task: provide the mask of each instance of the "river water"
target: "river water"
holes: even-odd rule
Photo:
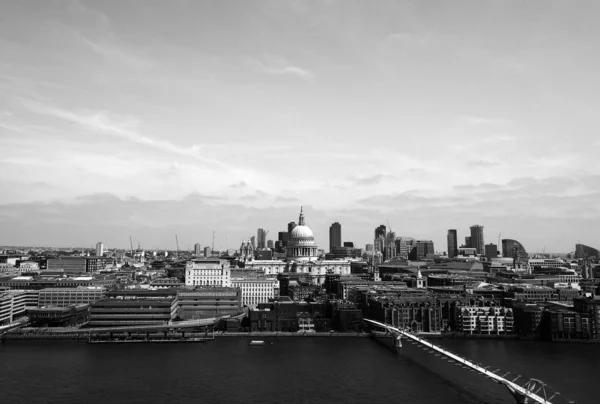
[[[205,343],[173,344],[77,344],[73,341],[8,341],[0,345],[0,404],[23,403],[97,404],[116,403],[339,403],[420,403],[424,404],[509,403],[515,402],[505,388],[477,374],[442,360],[412,344],[405,343],[399,354],[368,338],[266,338],[267,346],[249,346],[249,339],[221,337]],[[600,402],[600,345],[559,344],[500,340],[435,340],[440,344],[459,354],[480,362],[521,374],[541,379],[565,396],[579,404]],[[569,402],[563,398],[552,402],[563,403]]]

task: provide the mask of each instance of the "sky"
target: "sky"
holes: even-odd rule
[[[175,233],[182,248],[211,244],[214,230],[216,248],[238,248],[242,239],[255,235],[258,227],[269,230],[268,240],[298,219],[300,205],[320,247],[328,249],[329,224],[341,222],[343,239],[361,246],[372,241],[375,226],[387,223],[397,235],[433,240],[438,251],[445,251],[447,229],[456,229],[462,241],[473,224],[483,225],[486,243],[514,237],[530,252],[571,252],[577,242],[600,248],[600,136],[598,125],[600,102],[600,2],[590,1],[326,1],[41,1],[19,0],[0,4],[0,245],[90,246],[101,240],[108,247],[129,247],[129,236],[144,248],[175,248]]]

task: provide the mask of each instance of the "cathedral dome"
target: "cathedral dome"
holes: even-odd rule
[[[314,241],[314,236],[312,231],[308,226],[304,225],[298,225],[293,228],[293,229],[290,236],[291,239],[313,239]]]

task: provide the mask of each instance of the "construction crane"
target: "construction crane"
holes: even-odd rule
[[[132,259],[133,257],[133,247],[132,238],[130,234],[130,240],[131,254]]]
[[[178,237],[176,233],[175,235],[177,250],[177,257],[179,260],[180,253],[178,239]]]

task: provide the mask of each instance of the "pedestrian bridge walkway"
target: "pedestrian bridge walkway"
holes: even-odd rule
[[[419,345],[430,352],[443,357],[473,371],[475,371],[507,387],[509,391],[518,403],[523,404],[535,403],[546,404],[558,404],[560,401],[553,401],[561,398],[560,403],[575,403],[572,401],[566,400],[556,392],[548,392],[548,388],[542,381],[535,379],[524,380],[521,375],[508,380],[509,372],[504,372],[499,369],[494,369],[489,366],[484,366],[462,357],[428,341],[419,337],[409,330],[397,328],[387,324],[368,319],[363,320],[374,327],[378,327],[390,333],[394,338],[394,344],[397,349],[402,347],[401,338],[404,337],[408,340]]]

